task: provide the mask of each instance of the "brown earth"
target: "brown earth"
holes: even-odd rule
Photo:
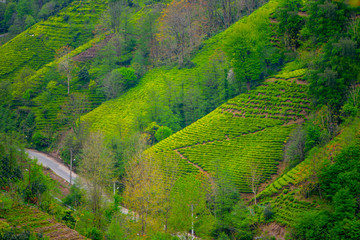
[[[272,237],[272,236],[276,238],[277,240],[281,240],[285,239],[286,229],[286,228],[280,225],[273,222],[269,224],[261,226],[260,229],[262,233],[261,236]]]
[[[70,192],[70,188],[69,183],[59,176],[54,173],[51,169],[47,168],[44,167],[43,170],[44,174],[49,175],[51,179],[52,179],[58,182],[59,184],[58,186],[61,192],[61,196],[58,197],[61,199],[67,196]]]
[[[105,46],[114,35],[115,34],[109,34],[111,35],[107,35],[103,41],[90,48],[83,52],[73,57],[73,60],[79,62],[80,62],[84,61],[89,60],[95,57],[100,49]]]

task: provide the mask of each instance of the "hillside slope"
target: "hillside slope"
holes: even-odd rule
[[[31,68],[36,71],[45,64],[54,59],[56,50],[65,45],[69,45],[73,47],[77,47],[85,42],[93,36],[92,30],[94,29],[94,24],[98,19],[100,15],[106,8],[106,0],[93,1],[91,0],[84,0],[82,1],[75,1],[66,8],[61,11],[55,16],[51,17],[47,20],[38,23],[17,36],[10,41],[0,47],[0,56],[3,56],[0,60],[0,79],[9,78],[13,77],[19,71],[26,66]]]
[[[232,99],[201,119],[157,144],[148,150],[148,153],[153,155],[158,160],[160,165],[169,158],[178,159],[183,174],[198,174],[198,169],[209,176],[215,174],[218,170],[224,171],[241,192],[251,192],[251,187],[249,182],[255,170],[258,183],[266,181],[273,174],[277,172],[277,165],[282,159],[282,150],[291,131],[309,112],[309,101],[307,97],[307,86],[298,84],[295,78],[288,80],[277,78],[271,78],[262,85],[253,90]],[[294,71],[288,74],[296,76],[296,72],[300,73],[304,71]]]
[[[6,223],[12,227],[23,230],[29,230],[30,232],[41,233],[50,239],[65,240],[72,240],[87,239],[74,230],[69,228],[63,224],[58,222],[51,216],[32,207],[22,206],[18,206],[5,210],[0,208],[0,215],[1,221]]]
[[[359,137],[360,122],[358,118],[351,123],[345,126],[338,136],[337,136],[323,147],[317,148],[309,154],[309,155],[305,160],[289,171],[281,176],[272,183],[267,186],[263,191],[259,193],[260,203],[264,205],[270,203],[274,211],[274,221],[284,226],[291,226],[299,215],[311,210],[320,210],[327,207],[323,200],[306,199],[305,196],[308,191],[316,190],[316,185],[318,182],[318,173],[327,166],[331,165],[336,157],[341,151],[345,147],[352,143],[355,139]]]
[[[225,41],[237,30],[240,25],[259,26],[266,26],[270,28],[269,16],[277,6],[279,1],[273,0],[268,3],[247,17],[245,17],[225,31],[204,42],[202,47],[192,60],[194,67],[179,69],[176,67],[169,70],[162,68],[153,69],[141,79],[140,84],[117,99],[106,102],[99,107],[82,117],[82,121],[88,125],[92,131],[102,130],[109,135],[114,135],[120,132],[124,134],[130,133],[134,126],[142,125],[143,122],[155,121],[149,115],[157,117],[160,113],[170,119],[175,117],[171,111],[169,106],[173,100],[172,94],[180,92],[190,92],[194,90],[203,77],[208,76],[209,72],[214,72],[218,75],[224,75],[225,70],[229,70],[229,63],[223,52],[223,46]],[[253,31],[263,31],[255,27]],[[213,106],[213,109],[217,106]]]

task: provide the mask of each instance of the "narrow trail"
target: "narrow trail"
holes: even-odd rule
[[[178,151],[181,149],[186,149],[194,146],[203,145],[210,143],[219,142],[228,141],[232,139],[235,139],[239,137],[251,134],[254,134],[265,130],[265,128],[262,129],[258,130],[257,130],[253,132],[239,135],[232,138],[228,138],[230,137],[228,135],[224,135],[224,139],[222,140],[218,140],[208,141],[200,143],[197,143],[193,145],[182,147],[172,150],[181,157],[180,158],[184,159],[185,160],[190,164],[195,167],[203,174],[208,178],[213,188],[215,185],[215,183],[213,179],[210,174],[201,167],[198,165],[192,162],[188,159],[181,153]]]
[[[0,38],[5,37],[10,33],[3,33],[5,34],[0,34]]]
[[[210,174],[198,165],[190,161],[182,154],[178,151],[178,149],[173,150],[183,159],[187,161],[190,164],[195,167],[203,174],[208,178],[213,188],[215,185],[215,183],[213,179]],[[191,147],[190,145],[189,147]]]

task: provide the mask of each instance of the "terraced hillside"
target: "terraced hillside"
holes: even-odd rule
[[[171,156],[179,159],[183,174],[197,174],[199,170],[209,176],[215,173],[219,169],[226,172],[228,176],[237,186],[241,192],[250,192],[251,188],[249,182],[251,174],[255,170],[260,182],[267,180],[273,174],[277,172],[277,165],[282,159],[282,149],[291,131],[297,123],[302,121],[309,111],[309,101],[306,96],[307,86],[296,83],[296,79],[288,80],[274,78],[253,90],[232,99],[215,110],[208,115],[150,148],[148,152],[154,154],[159,161],[165,161]],[[296,75],[294,71],[289,74]]]
[[[285,226],[291,226],[298,215],[311,210],[320,210],[319,207],[323,202],[310,201],[304,198],[304,193],[312,188],[317,182],[317,178],[316,173],[321,171],[321,169],[330,164],[341,150],[350,143],[351,139],[355,139],[360,136],[360,120],[358,119],[348,126],[336,137],[325,146],[313,152],[302,162],[288,172],[284,174],[266,187],[258,196],[261,199],[260,204],[266,204],[270,203],[274,211],[274,215],[273,219],[278,223]]]
[[[269,16],[278,5],[279,0],[273,0],[268,3],[247,17],[245,17],[225,31],[204,42],[203,46],[191,60],[195,65],[191,68],[185,68],[179,69],[176,67],[170,70],[163,68],[159,68],[152,70],[142,78],[140,84],[117,99],[109,101],[82,117],[82,121],[87,123],[93,131],[100,130],[109,135],[113,135],[121,131],[122,135],[128,133],[134,126],[138,125],[140,120],[148,117],[151,113],[156,114],[156,106],[163,111],[171,111],[168,106],[169,101],[171,93],[175,93],[182,90],[185,92],[190,91],[196,87],[202,77],[212,71],[211,67],[215,65],[219,74],[224,74],[224,70],[230,68],[229,63],[223,52],[224,41],[237,31],[240,25],[249,25],[253,27],[254,31],[264,31],[264,27],[260,30],[255,26],[270,26]],[[266,31],[271,31],[267,28]]]
[[[53,60],[56,50],[65,45],[70,45],[73,47],[77,47],[89,40],[93,35],[94,24],[100,15],[106,7],[106,0],[99,0],[95,1],[89,0],[79,0],[72,3],[66,8],[61,11],[55,16],[51,17],[47,20],[38,23],[17,36],[13,39],[0,47],[0,56],[2,56],[0,63],[0,79],[12,77],[24,67],[27,66],[35,70],[37,70],[45,64]]]
[[[19,87],[14,84],[16,88],[34,92],[42,92],[32,100],[33,105],[32,108],[35,114],[37,126],[37,130],[43,130],[47,128],[60,130],[65,125],[61,123],[61,119],[65,116],[61,116],[61,110],[66,108],[69,104],[69,100],[66,87],[60,85],[50,90],[51,100],[49,102],[49,91],[44,90],[44,86],[49,83],[46,80],[46,75],[50,73],[52,69],[56,69],[57,64],[65,57],[73,58],[74,60],[81,61],[86,53],[93,51],[111,38],[111,34],[106,33],[94,38],[70,52],[67,56],[53,61],[45,65],[41,68],[33,75],[26,80],[26,87],[21,86],[24,82],[19,83]],[[86,102],[83,102],[81,111],[86,112],[91,110],[100,104],[105,99],[89,89],[77,89],[78,81],[76,77],[70,84],[72,93],[82,96]]]
[[[12,227],[24,230],[29,230],[30,232],[41,233],[51,239],[62,240],[72,240],[87,239],[74,230],[69,228],[63,224],[58,222],[52,217],[46,213],[42,212],[35,208],[23,206],[18,206],[6,210],[0,209],[0,221],[4,221]]]

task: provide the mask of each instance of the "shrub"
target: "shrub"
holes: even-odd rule
[[[32,138],[32,142],[37,150],[42,150],[46,148],[50,145],[51,141],[50,139],[44,136],[39,132],[35,132]]]
[[[13,202],[12,198],[9,197],[5,195],[2,195],[0,198],[0,209],[1,209],[5,210],[10,209],[12,208]],[[1,224],[1,220],[0,222]]]
[[[92,239],[93,240],[99,240],[103,239],[102,236],[102,234],[101,230],[95,227],[93,227],[93,229],[92,227],[88,233],[88,237]]]
[[[263,214],[266,221],[270,220],[272,217],[274,213],[270,204],[268,204],[264,209]]]
[[[155,136],[156,140],[159,142],[164,139],[168,137],[172,134],[172,130],[168,127],[164,126],[162,126],[156,131]]]

